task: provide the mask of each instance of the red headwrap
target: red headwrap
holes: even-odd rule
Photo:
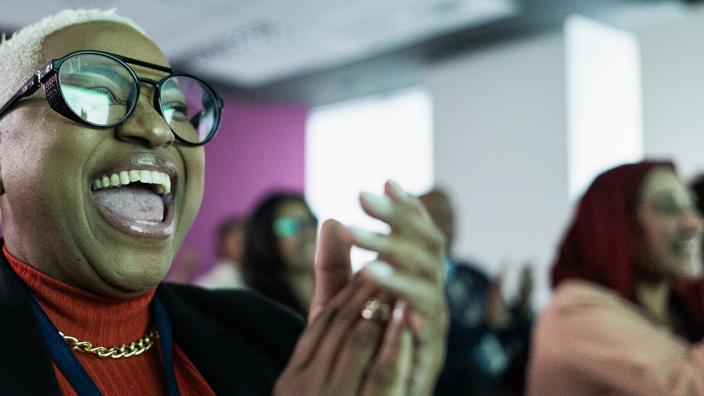
[[[553,287],[568,279],[581,279],[593,282],[612,289],[628,300],[638,303],[635,290],[634,268],[636,259],[634,238],[633,234],[636,214],[642,188],[648,174],[656,167],[666,167],[675,170],[674,164],[667,161],[644,161],[636,164],[623,165],[607,171],[597,177],[581,199],[575,218],[564,239],[556,262],[552,271]],[[702,281],[679,286],[677,293],[686,307],[691,320],[700,331],[704,331],[704,306]]]

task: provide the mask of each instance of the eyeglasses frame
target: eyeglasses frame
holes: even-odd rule
[[[169,126],[175,137],[182,143],[189,146],[200,146],[210,141],[217,132],[221,119],[222,110],[224,105],[223,101],[211,87],[201,79],[190,74],[167,67],[103,51],[93,50],[80,50],[68,54],[61,58],[54,59],[44,66],[21,87],[0,109],[0,118],[21,99],[31,96],[42,86],[44,86],[47,101],[52,109],[63,116],[81,124],[102,128],[110,128],[124,123],[133,113],[139,100],[133,103],[126,113],[124,117],[117,122],[109,125],[100,125],[92,123],[81,118],[69,107],[60,89],[58,79],[58,71],[61,65],[70,58],[77,55],[87,54],[102,55],[113,59],[124,66],[131,73],[133,86],[136,86],[136,95],[138,99],[141,92],[141,85],[145,83],[155,86],[154,107],[161,117],[164,118],[161,103],[161,87],[169,78],[182,76],[191,78],[201,83],[204,89],[208,90],[213,96],[216,105],[215,112],[216,119],[212,131],[205,140],[197,143],[190,142],[182,138]],[[170,74],[157,81],[151,79],[138,77],[128,63]]]
[[[312,219],[301,219],[289,216],[284,216],[282,217],[276,218],[272,224],[272,231],[276,237],[282,238],[283,237],[287,237],[296,236],[300,234],[302,230],[307,229],[311,229],[315,230],[318,226],[318,219],[314,216],[312,216]],[[276,225],[284,221],[293,221],[296,225],[296,232],[288,234],[278,232],[277,229],[281,227]]]

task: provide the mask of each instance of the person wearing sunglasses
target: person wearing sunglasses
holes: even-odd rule
[[[292,308],[303,315],[307,315],[313,292],[314,280],[314,266],[316,235],[318,222],[300,193],[274,192],[263,197],[255,209],[249,223],[249,229],[245,244],[243,274],[248,287]]]
[[[3,234],[0,262],[0,388],[5,395],[320,395],[328,394],[429,395],[442,362],[446,316],[441,276],[443,241],[416,201],[392,182],[386,183],[384,196],[363,195],[361,205],[369,215],[391,224],[393,231],[387,235],[352,230],[330,219],[323,224],[316,256],[316,286],[306,327],[301,317],[261,296],[241,291],[212,292],[197,287],[161,283],[199,209],[203,193],[204,148],[217,132],[223,102],[207,84],[195,76],[172,69],[160,49],[131,20],[106,11],[66,10],[22,30],[0,44],[0,218]],[[352,243],[377,252],[385,258],[352,276],[348,259]],[[395,309],[386,321],[380,313],[385,303]]]

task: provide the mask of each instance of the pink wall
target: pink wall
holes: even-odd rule
[[[195,255],[198,259],[195,275],[200,274],[214,265],[217,259],[215,252],[215,231],[221,220],[230,215],[246,215],[262,195],[271,189],[281,188],[303,192],[304,184],[304,153],[305,125],[308,109],[302,105],[282,103],[247,103],[226,98],[222,122],[217,136],[205,146],[206,160],[204,197],[200,211],[191,229],[185,239],[175,264],[185,255]]]

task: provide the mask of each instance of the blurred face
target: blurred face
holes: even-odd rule
[[[695,274],[699,241],[701,237],[701,221],[693,206],[692,194],[672,171],[666,168],[657,168],[649,174],[643,187],[640,203],[637,212],[637,218],[640,229],[638,233],[638,250],[641,275],[654,279],[662,279],[673,280],[691,277]]]
[[[204,156],[202,147],[186,147],[175,141],[168,125],[153,107],[153,87],[144,83],[134,115],[121,125],[109,128],[93,128],[76,123],[51,110],[41,90],[23,102],[0,121],[0,175],[5,192],[0,198],[3,231],[7,248],[12,255],[57,279],[79,288],[112,297],[129,297],[141,294],[152,288],[163,279],[179,246],[195,217],[201,201],[203,188]],[[126,25],[109,22],[92,22],[64,28],[44,39],[38,67],[74,51],[89,49],[106,51],[165,66],[169,63],[156,45]],[[146,179],[119,187],[96,188],[95,180],[124,174],[131,175],[132,171],[156,174],[162,185],[167,177],[172,187],[168,193]],[[159,81],[165,74],[132,65],[137,75]]]
[[[245,227],[238,227],[228,233],[222,241],[222,251],[225,257],[236,264],[240,265],[243,261],[245,238]]]
[[[286,201],[277,208],[276,215],[276,220],[274,223],[274,232],[277,237],[277,244],[279,252],[288,270],[295,270],[309,271],[313,269],[315,254],[315,249],[317,225],[317,221],[312,215],[308,208],[304,203],[296,201]]]

